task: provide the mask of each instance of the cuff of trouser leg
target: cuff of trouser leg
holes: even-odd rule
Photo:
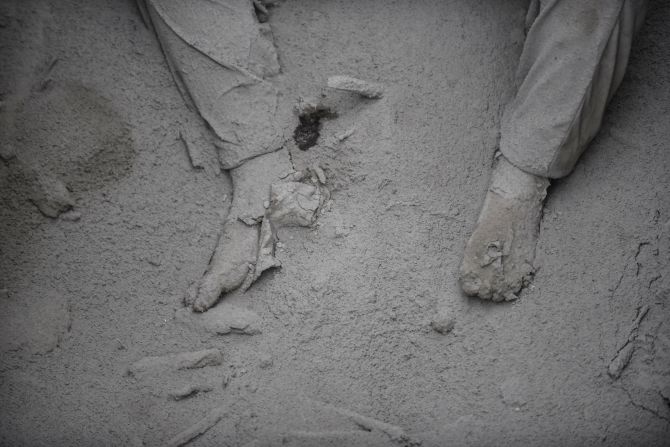
[[[574,168],[574,164],[567,166],[566,165],[558,166],[556,162],[548,166],[547,166],[537,162],[530,161],[521,156],[513,150],[506,150],[502,146],[500,150],[504,157],[514,166],[527,173],[541,177],[553,179],[558,179],[566,176],[570,174]]]

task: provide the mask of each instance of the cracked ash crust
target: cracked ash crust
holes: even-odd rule
[[[514,166],[501,156],[494,169],[492,180],[475,228],[466,246],[463,260],[460,270],[459,281],[464,292],[468,295],[498,302],[515,300],[519,291],[530,283],[534,272],[533,264],[543,203],[549,183],[548,179],[525,173]]]

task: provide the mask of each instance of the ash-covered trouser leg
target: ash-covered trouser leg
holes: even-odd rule
[[[503,154],[512,164],[525,171],[542,177],[559,178],[571,172],[580,156],[600,128],[605,108],[623,78],[629,57],[633,36],[642,23],[647,0],[541,0],[532,2],[529,14],[537,14],[530,27],[520,61],[517,76],[519,88],[516,96],[506,109],[502,119],[500,148]]]
[[[272,81],[280,69],[269,26],[258,23],[251,0],[139,0],[138,5],[145,21],[155,31],[176,84],[188,107],[196,111],[207,124],[218,152],[221,167],[230,171],[233,184],[234,198],[215,250],[203,276],[186,300],[197,311],[204,311],[216,304],[221,294],[233,291],[256,278],[262,269],[275,266],[273,256],[266,256],[259,265],[259,241],[265,209],[263,204],[270,196],[270,186],[292,171],[288,153],[282,147],[284,141],[283,132],[278,119],[278,90]],[[265,237],[264,244],[272,243],[271,237]]]

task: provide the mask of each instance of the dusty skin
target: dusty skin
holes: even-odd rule
[[[514,301],[521,288],[529,283],[534,272],[533,265],[543,203],[549,183],[548,179],[526,173],[515,167],[501,155],[496,162],[489,187],[475,228],[466,246],[459,279],[464,292],[468,295],[495,301]]]

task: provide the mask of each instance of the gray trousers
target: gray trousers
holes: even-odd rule
[[[532,0],[526,24],[530,26],[517,71],[518,92],[506,109],[502,118],[500,150],[512,164],[525,171],[542,177],[557,178],[570,174],[578,159],[600,128],[606,106],[621,82],[628,62],[633,36],[642,23],[646,7],[647,0]]]

